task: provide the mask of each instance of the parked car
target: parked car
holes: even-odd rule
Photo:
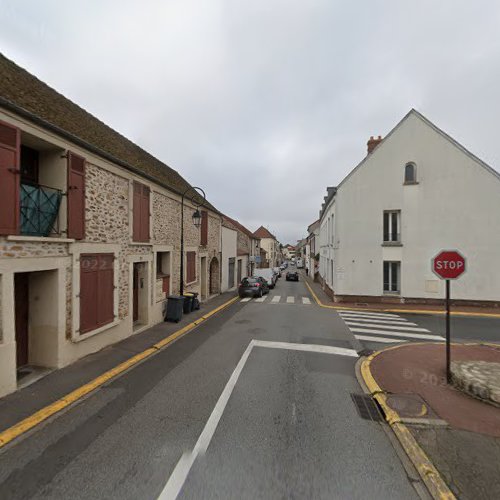
[[[287,268],[287,264],[285,263],[283,263],[280,267],[280,268],[282,271],[286,269]]]
[[[258,269],[255,269],[255,276],[259,276],[263,278],[267,281],[269,288],[273,289],[275,286],[277,279],[277,277],[274,272],[273,269],[269,268],[262,268]]]
[[[281,268],[279,267],[274,267],[273,270],[277,275],[279,277],[283,276],[282,275]]]
[[[269,288],[267,283],[265,279],[261,277],[256,276],[254,277],[247,277],[243,278],[238,286],[238,293],[240,297],[249,296],[258,297],[262,297],[264,294],[269,293]]]
[[[299,281],[299,275],[297,271],[288,271],[286,275],[286,281]]]

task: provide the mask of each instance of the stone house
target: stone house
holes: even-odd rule
[[[0,54],[0,230],[0,397],[35,377],[40,370],[56,369],[162,321],[167,294],[179,293],[181,198],[187,190],[184,207],[184,290],[197,291],[203,301],[220,291],[220,264],[221,214],[208,202],[204,202],[178,173]],[[197,207],[201,212],[201,228],[194,226],[192,216]]]
[[[260,226],[253,234],[253,238],[259,238],[261,242],[261,247],[265,250],[266,254],[266,258],[261,262],[259,267],[265,268],[274,267],[278,266],[281,262],[280,257],[281,253],[280,251],[279,244],[275,236],[267,229],[263,226]]]

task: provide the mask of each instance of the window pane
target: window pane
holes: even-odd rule
[[[391,215],[387,212],[384,212],[383,217],[383,241],[389,241],[389,215]]]
[[[415,166],[411,164],[407,164],[405,167],[405,182],[415,182]]]
[[[391,215],[391,241],[397,241],[399,240],[398,235],[398,213],[396,212],[392,212]]]
[[[389,284],[389,262],[384,262],[383,265],[383,287],[384,291],[390,291]]]
[[[397,262],[392,262],[391,265],[391,291],[398,291],[399,289],[399,285],[398,287],[399,281],[399,263]]]

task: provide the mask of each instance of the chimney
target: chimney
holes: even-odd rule
[[[367,143],[367,151],[369,155],[377,146],[381,141],[382,143],[382,138],[379,134],[378,138],[374,138],[374,136],[371,136]]]

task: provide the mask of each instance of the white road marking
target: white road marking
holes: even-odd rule
[[[184,453],[176,466],[163,490],[158,498],[162,500],[167,500],[176,499],[182,488],[192,466],[198,455],[204,455],[208,447],[235,385],[253,347],[253,341],[251,341],[241,358],[228,381],[211,414],[191,453]]]
[[[282,342],[268,341],[253,340],[254,346],[271,348],[275,348],[293,350],[315,352],[329,354],[335,354],[347,356],[358,357],[356,350],[332,346],[309,344],[303,344]]]
[[[307,297],[302,297],[302,300],[303,304],[311,304],[310,299]]]
[[[375,322],[387,324],[402,324],[417,325],[414,323],[410,322],[403,318],[391,318],[385,319],[387,318],[373,317],[360,316],[348,315],[341,315],[342,319],[347,320],[359,321],[368,322]]]
[[[339,313],[342,318],[359,318],[383,320],[392,321],[403,321],[401,322],[407,321],[406,319],[398,316],[385,316],[373,315],[365,314],[343,313]]]
[[[404,324],[395,326],[396,325],[389,325],[385,324],[383,325],[372,323],[364,324],[366,323],[360,323],[352,321],[345,321],[348,326],[370,327],[374,328],[378,328],[382,330],[399,330],[415,332],[428,332],[430,333],[428,329],[419,327],[405,326]]]
[[[273,303],[278,303],[280,301],[281,297],[282,296],[277,295],[273,297],[271,301]]]
[[[251,300],[251,297],[244,297],[246,298],[242,298],[241,301],[242,302],[247,302]]]
[[[396,318],[396,319],[400,318],[400,316],[395,314],[385,313],[379,313],[367,311],[367,312],[363,311],[351,310],[338,310],[339,314],[342,315],[347,314],[351,315],[368,316],[373,316],[389,318]]]
[[[342,355],[354,357],[358,357],[357,352],[351,349],[329,346],[263,341],[252,340],[247,347],[228,381],[204,427],[191,453],[187,452],[182,455],[175,468],[158,498],[160,500],[175,500],[179,494],[183,486],[192,466],[199,455],[204,455],[206,452],[234,388],[252,350],[254,346],[273,348],[325,353]]]
[[[402,337],[407,338],[414,338],[432,340],[438,340],[443,341],[444,339],[443,337],[434,335],[413,333],[385,331],[369,329],[367,328],[349,328],[354,333],[366,333],[378,335],[389,335]]]
[[[387,343],[407,342],[407,340],[402,340],[390,338],[380,337],[376,337],[361,335],[354,335],[355,338],[359,340],[368,341]]]
[[[286,300],[287,303],[294,303],[295,301],[295,297],[293,296],[288,296]]]
[[[266,296],[262,296],[262,297],[257,298],[253,301],[261,303],[265,301],[266,300]]]

